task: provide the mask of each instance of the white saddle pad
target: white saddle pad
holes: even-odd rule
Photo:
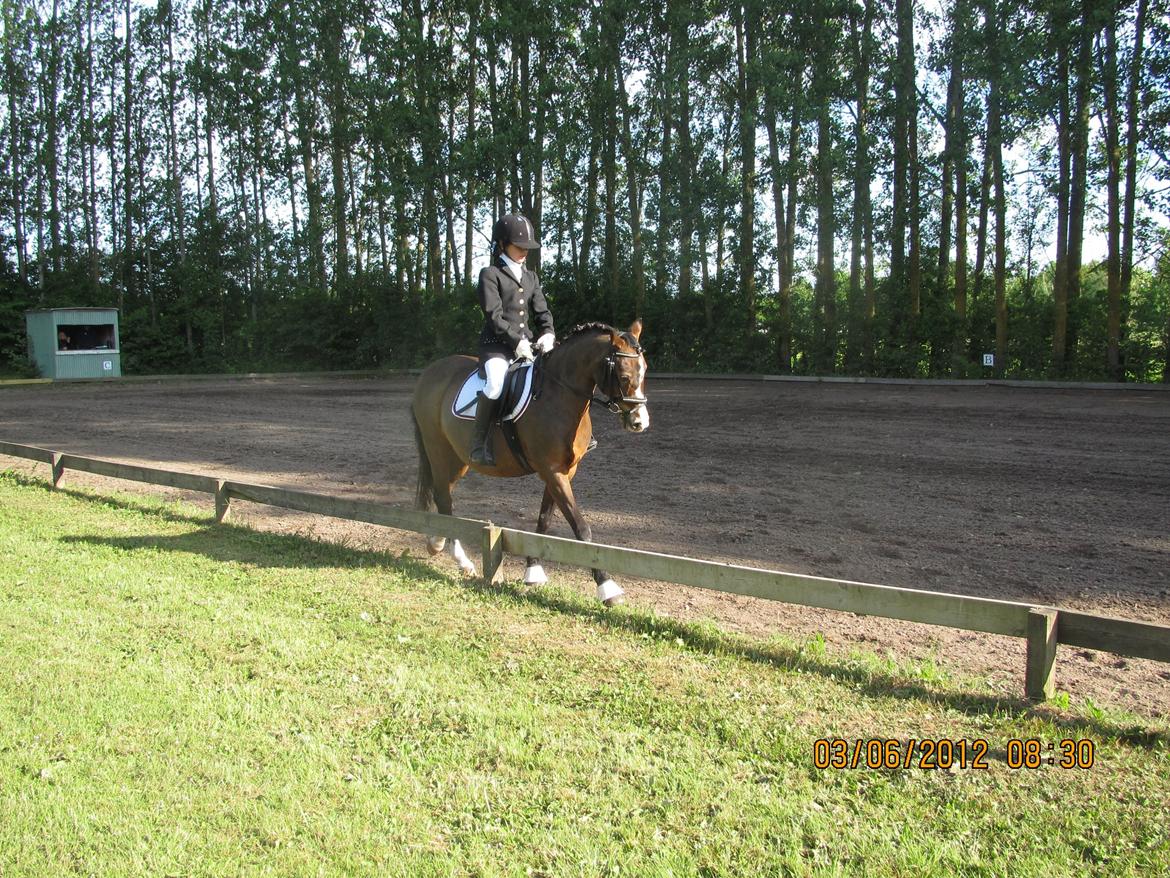
[[[452,412],[459,419],[474,420],[476,414],[478,393],[484,388],[486,382],[480,375],[477,367],[464,382],[452,406]],[[523,388],[519,398],[510,412],[504,415],[503,420],[518,420],[525,412],[531,400],[533,367],[529,362],[519,366],[514,366],[509,369],[509,375],[505,382],[505,391],[513,371],[522,371]]]

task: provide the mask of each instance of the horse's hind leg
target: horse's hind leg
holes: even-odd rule
[[[431,475],[431,492],[437,512],[444,515],[453,515],[452,497],[455,484],[467,471],[467,466],[446,442],[440,442],[438,448],[431,449],[429,460]],[[451,540],[448,548],[464,574],[475,577],[477,571],[475,565],[469,558],[458,540]],[[445,537],[427,536],[427,544],[430,554],[437,555],[449,544]]]
[[[437,509],[440,514],[453,515],[453,493],[454,487],[459,478],[466,472],[466,466],[459,466],[449,478],[441,480],[437,479],[434,488],[434,497]],[[450,552],[464,574],[473,577],[477,575],[477,568],[466,553],[459,540],[451,540],[450,545]],[[436,538],[428,538],[428,543]],[[441,543],[438,551],[442,550]]]
[[[537,522],[536,533],[541,534],[547,533],[555,507],[555,499],[551,491],[546,485],[543,495],[539,514]],[[526,569],[524,579],[525,584],[545,584],[548,580],[539,559],[531,556],[526,559]]]

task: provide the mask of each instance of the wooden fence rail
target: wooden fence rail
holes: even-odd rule
[[[56,487],[66,469],[213,494],[219,521],[229,515],[231,499],[236,499],[459,540],[482,551],[484,577],[498,580],[504,554],[529,556],[574,566],[603,568],[616,573],[808,606],[1024,638],[1027,644],[1025,688],[1028,697],[1040,701],[1054,694],[1054,669],[1057,643],[1170,663],[1170,626],[1015,602],[841,580],[741,566],[561,538],[494,526],[491,522],[436,514],[371,502],[253,484],[69,454],[0,441],[0,454],[50,464]]]

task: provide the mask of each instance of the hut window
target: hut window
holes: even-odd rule
[[[115,350],[115,329],[112,323],[102,324],[61,324],[57,326],[58,333],[57,342],[59,351],[69,350],[78,351]]]

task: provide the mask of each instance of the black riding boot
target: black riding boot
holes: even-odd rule
[[[471,462],[481,466],[494,467],[496,464],[489,439],[489,431],[494,420],[499,403],[499,399],[489,399],[481,391],[478,395],[475,424],[470,453]]]

